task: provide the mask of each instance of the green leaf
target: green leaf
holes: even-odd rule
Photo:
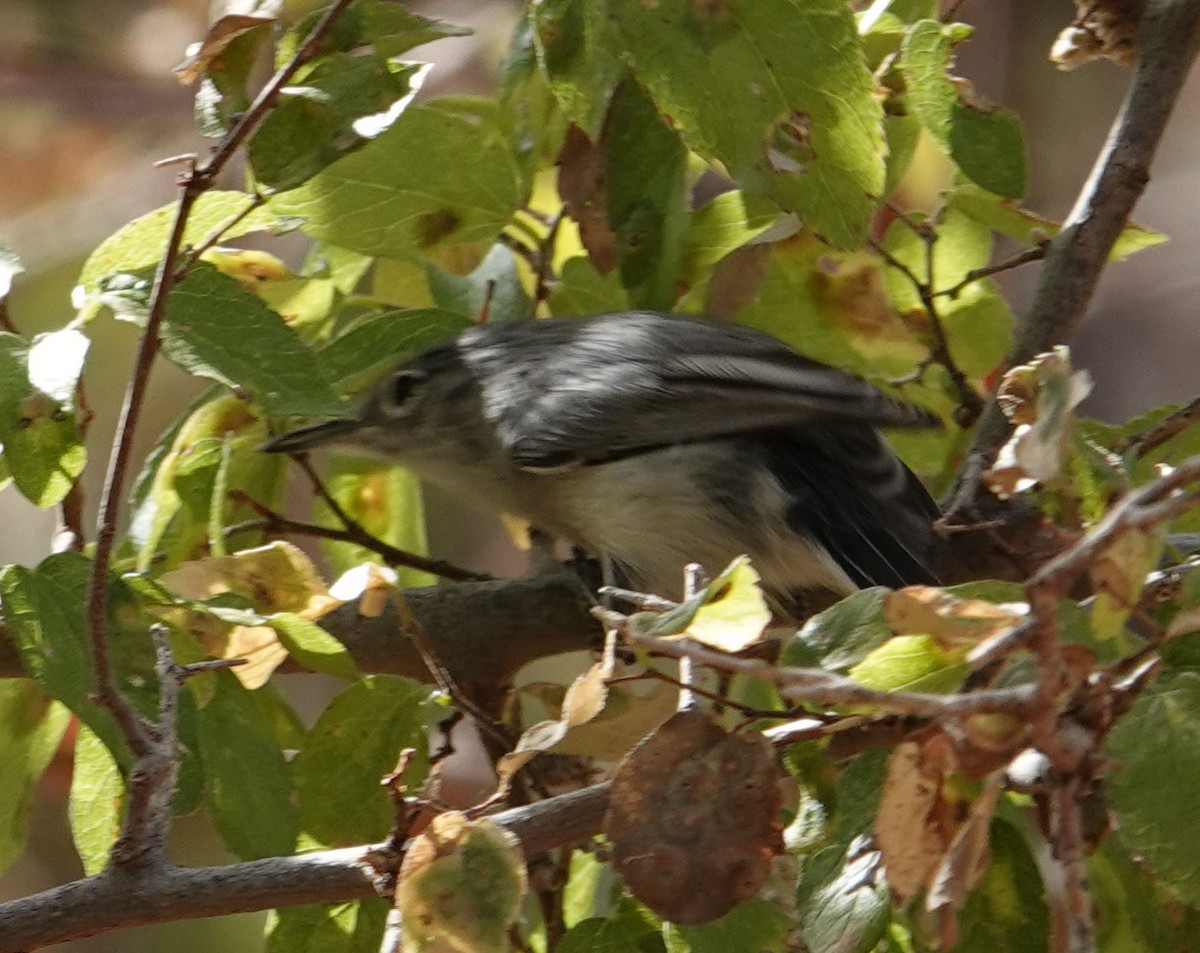
[[[493,240],[526,198],[523,177],[493,111],[485,103],[441,101],[409,108],[390,127],[358,151],[334,163],[297,189],[276,196],[269,205],[275,212],[303,217],[305,233],[365,254],[400,258],[416,255],[438,244]]]
[[[883,874],[879,852],[867,849],[865,839],[858,839],[847,848],[837,847],[829,848],[806,860],[797,892],[797,918],[802,938],[809,953],[865,953],[874,949],[882,937],[890,918],[890,897]]]
[[[266,307],[258,297],[246,291],[236,280],[203,263],[198,263],[171,293],[162,338],[163,351],[171,360],[192,374],[251,391],[258,403],[272,415],[335,416],[346,409],[323,378],[316,356],[278,314]]]
[[[314,622],[294,613],[278,613],[270,617],[269,622],[290,654],[305,668],[351,681],[357,680],[360,676],[358,669],[344,645]]]
[[[941,648],[934,637],[923,635],[893,637],[874,650],[850,670],[849,676],[869,688],[886,691],[949,692],[960,686],[970,671],[970,666],[964,661],[964,651],[948,651]]]
[[[225,441],[230,443],[228,483],[268,506],[277,501],[287,464],[276,455],[258,453],[257,448],[268,436],[267,425],[254,406],[225,392],[213,398],[211,393],[192,407],[178,425],[160,440],[158,453],[147,462],[148,473],[139,479],[129,537],[137,548],[137,569],[144,572],[155,562],[161,572],[196,556],[197,548],[205,545],[214,516],[212,509],[219,504],[225,506],[221,518],[227,525],[256,517],[249,505],[231,502],[217,487]],[[261,541],[261,532],[236,533],[225,541],[232,550],[254,547]]]
[[[389,906],[385,900],[373,898],[336,904],[287,907],[272,911],[267,923],[265,953],[373,953],[379,950]]]
[[[994,820],[989,831],[989,862],[983,877],[969,896],[958,917],[959,941],[952,949],[957,953],[1027,953],[1048,949],[1050,918],[1046,902],[1046,891],[1040,876],[1037,863],[1021,833],[1006,821]]]
[[[539,65],[531,18],[538,8],[534,8],[515,28],[506,56],[500,67],[497,83],[497,95],[503,122],[527,182],[531,183],[538,170],[553,167],[561,149],[568,122],[559,105],[549,80]]]
[[[597,859],[594,853],[582,850],[572,852],[567,880],[563,888],[563,911],[564,925],[572,927],[586,919],[605,916],[613,909],[618,888],[618,879],[610,865]]]
[[[935,224],[927,223],[935,232],[932,267],[928,264],[926,242],[907,223],[896,221],[889,229],[883,247],[922,281],[930,284],[935,293],[955,287],[973,271],[989,264],[994,237],[984,225],[950,205]],[[938,312],[946,331],[952,353],[959,367],[971,377],[983,378],[1000,364],[1011,345],[1015,320],[1006,302],[990,279],[980,279],[969,284],[953,297],[938,298]],[[884,273],[891,300],[899,312],[924,311],[924,305],[910,278],[898,269],[889,267]]]
[[[551,313],[556,316],[581,316],[627,309],[629,305],[629,298],[621,282],[619,273],[615,270],[607,275],[601,275],[586,256],[575,256],[564,262],[560,269],[559,280],[549,296],[548,303]]]
[[[359,0],[342,13],[322,39],[317,54],[323,56],[336,52],[349,52],[370,44],[380,56],[395,57],[415,47],[441,38],[471,35],[470,29],[427,18],[408,11],[394,3],[377,0]],[[277,69],[288,63],[326,11],[324,7],[312,11],[298,21],[281,39],[276,51],[275,65]]]
[[[1184,792],[1197,790],[1200,783],[1200,672],[1183,671],[1171,676],[1163,676],[1144,692],[1127,715],[1119,721],[1107,739],[1106,752],[1120,763],[1120,769],[1110,776],[1107,787],[1110,803],[1119,821],[1120,837],[1129,847],[1143,857],[1152,871],[1189,903],[1200,903],[1200,855],[1192,848],[1200,836],[1200,816]]]
[[[172,203],[146,214],[124,226],[100,244],[87,260],[79,276],[78,283],[87,301],[101,291],[100,279],[120,273],[134,272],[157,263],[164,254],[176,213],[176,204]],[[242,192],[214,191],[203,194],[193,206],[183,237],[184,246],[196,246],[240,215],[252,203],[253,197]],[[283,225],[271,209],[263,206],[255,209],[221,233],[224,241],[257,231],[277,231]]]
[[[723,163],[744,190],[770,198],[835,245],[852,246],[862,241],[884,183],[882,112],[872,77],[864,61],[852,13],[841,0],[809,0],[801,5],[787,0],[765,0],[737,5],[730,3],[697,4],[687,0],[665,0],[650,5],[637,0],[609,0],[609,15],[641,81],[695,152]]]
[[[1088,858],[1088,890],[1095,906],[1096,946],[1101,953],[1188,953],[1194,948],[1194,939],[1200,929],[1200,911],[1183,905],[1126,852],[1118,837],[1110,836]]]
[[[762,198],[734,190],[718,195],[691,214],[685,237],[685,273],[693,283],[705,272],[731,252],[747,244],[771,228],[781,216],[774,204]]]
[[[726,953],[733,950],[753,950],[757,953],[780,953],[787,949],[785,939],[792,925],[790,918],[773,904],[761,899],[753,899],[738,906],[717,921],[701,926],[683,927],[671,925],[670,931],[683,941],[683,949],[690,953]]]
[[[0,595],[3,599],[5,623],[11,632],[25,670],[47,694],[61,701],[95,731],[126,766],[132,765],[132,757],[111,714],[91,700],[96,690],[84,615],[84,605],[90,562],[79,554],[61,554],[47,558],[36,570],[15,566],[7,567],[0,575]]]
[[[89,876],[99,873],[107,865],[110,852],[120,833],[125,789],[121,772],[104,742],[85,725],[80,725],[74,747],[74,760],[68,809],[73,842],[82,862],[85,874]]]
[[[889,113],[885,116],[884,127],[887,145],[887,157],[886,176],[883,196],[891,196],[901,184],[909,170],[920,139],[921,128],[920,121],[905,107],[904,112],[900,114]]]
[[[565,933],[555,948],[555,953],[660,953],[665,950],[662,940],[652,925],[624,916],[612,919],[594,918],[583,920]]]
[[[401,468],[381,466],[379,462],[359,457],[335,456],[327,467],[324,484],[338,504],[373,536],[405,551],[422,555],[428,552],[420,483],[412,473]],[[352,543],[323,541],[322,547],[335,572],[342,573],[365,562],[379,562],[380,557],[372,551]],[[400,582],[405,586],[426,586],[435,584],[436,578],[419,570],[399,568]],[[322,500],[317,502],[318,523],[335,527],[339,522]]]
[[[1016,199],[1025,193],[1027,175],[1023,137],[1020,123],[1011,111],[971,101],[974,96],[947,74],[960,25],[944,25],[935,20],[923,20],[913,26],[904,42],[900,66],[907,80],[909,104],[924,126],[966,176],[984,188],[1001,196]]]
[[[31,346],[17,335],[0,332],[0,443],[3,447],[8,468],[19,491],[33,503],[44,508],[57,505],[70,489],[86,464],[86,452],[81,442],[74,415],[69,410],[71,400],[59,399],[39,389],[30,378],[35,377],[56,392],[66,392],[72,396],[82,357],[79,347],[74,347],[66,358],[47,343],[42,345],[41,357],[35,357],[39,344]],[[68,367],[49,367],[55,354],[67,361]]]
[[[607,200],[608,223],[612,231],[623,284],[634,307],[669,310],[678,296],[678,281],[683,255],[683,238],[688,219],[686,186],[687,152],[677,132],[668,125],[645,90],[635,82],[626,79],[613,94],[602,137],[604,153],[604,184]]]
[[[1031,245],[1056,236],[1063,228],[1060,223],[1023,208],[1014,202],[971,183],[963,182],[958,184],[948,198],[948,204],[996,232]],[[1120,261],[1139,251],[1168,241],[1167,235],[1133,223],[1126,223],[1109,254],[1109,260]]]
[[[529,6],[528,16],[538,60],[566,118],[577,125],[593,140],[597,139],[614,88],[626,70],[619,43],[610,23],[604,3],[585,0],[544,0]]]
[[[498,243],[493,245],[478,266],[468,275],[462,276],[439,267],[431,262],[426,262],[427,282],[435,304],[444,311],[459,314],[466,322],[477,323],[486,312],[488,322],[501,322],[530,318],[532,310],[531,302],[522,285],[514,253],[507,246]]]
[[[208,782],[205,797],[217,828],[229,849],[242,860],[288,854],[294,850],[299,827],[296,809],[292,802],[292,781],[282,751],[259,717],[259,709],[250,695],[229,671],[217,672],[215,697],[198,711],[198,740]]]
[[[18,679],[1,679],[0,684],[0,774],[0,871],[6,869],[21,853],[25,845],[29,811],[38,781],[57,750],[70,717],[66,707],[46,697],[32,681]]]
[[[474,322],[461,314],[434,308],[414,308],[373,313],[358,319],[320,350],[319,355],[323,372],[339,392],[355,392],[405,357],[448,339],[473,326]]]
[[[771,333],[805,355],[868,378],[890,378],[909,372],[928,352],[898,315],[887,295],[886,272],[878,258],[866,251],[837,252],[805,232],[767,247],[765,271],[746,302],[736,309],[737,322]],[[718,273],[730,262],[736,270],[748,270],[738,261],[741,251],[718,264]],[[760,246],[750,246],[745,252],[760,252]]]
[[[821,668],[844,673],[862,662],[869,654],[892,637],[893,633],[883,615],[884,600],[889,590],[880,586],[856,592],[808,620],[804,626],[786,645],[781,655],[780,664],[792,666],[819,664]]]
[[[425,749],[425,704],[431,688],[399,677],[373,676],[349,686],[329,704],[309,733],[308,738],[293,762],[304,833],[315,842],[331,846],[373,841],[384,835],[394,822],[394,809],[387,791],[379,783],[382,777],[394,770],[403,748]],[[415,783],[424,770],[424,758],[418,758],[405,779]]]
[[[362,147],[374,135],[377,125],[395,118],[411,98],[410,82],[418,68],[412,65],[401,69],[380,59],[342,53],[323,58],[297,74],[281,92],[280,99],[250,141],[247,152],[256,178],[269,188],[280,191],[296,187],[338,159]],[[358,122],[369,117],[372,126],[368,129]]]
[[[664,636],[686,634],[700,642],[731,652],[741,651],[756,640],[770,621],[771,615],[759,585],[760,577],[745,555],[734,559],[703,591],[664,611],[642,611],[630,616],[630,625],[637,632],[649,635]]]

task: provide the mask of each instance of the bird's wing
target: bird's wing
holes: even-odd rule
[[[696,442],[742,432],[843,421],[883,426],[931,426],[937,422],[925,411],[894,401],[861,379],[800,356],[769,335],[743,327],[649,313],[634,313],[555,322],[555,328],[539,327],[540,345],[529,360],[512,362],[512,346],[497,349],[492,363],[485,339],[472,342],[472,361],[481,371],[485,408],[517,463],[532,469],[598,463],[673,444]],[[530,332],[531,323],[495,333],[497,339]]]

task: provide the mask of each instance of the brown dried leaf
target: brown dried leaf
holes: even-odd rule
[[[1014,367],[1006,373],[998,392],[997,399],[1004,413],[1016,426],[1013,434],[998,454],[994,468],[983,475],[988,487],[1003,499],[1057,477],[1068,455],[1074,428],[1074,409],[1087,395],[1091,387],[1090,377],[1085,372],[1072,370],[1069,351],[1065,346],[1056,346],[1053,351],[1039,355],[1027,364]]]
[[[605,829],[614,847],[614,862],[634,896],[663,918],[686,926],[715,920],[758,893],[770,870],[771,858],[782,850],[780,768],[772,746],[757,732],[729,734],[702,711],[690,710],[676,713],[624,759],[613,783]]]
[[[921,742],[907,741],[897,746],[889,759],[886,778],[876,819],[876,842],[883,855],[887,881],[897,904],[903,906],[928,885],[944,856],[953,836],[952,824],[947,824],[947,816],[952,813],[943,793],[943,783],[951,768],[952,754],[948,740],[943,736],[936,735]]]
[[[300,549],[286,542],[277,542],[224,557],[211,557],[184,563],[161,577],[160,582],[169,591],[180,598],[201,601],[229,592],[249,599],[260,616],[289,611],[314,621],[341,603],[328,592],[313,564]],[[232,671],[247,688],[259,688],[288,654],[271,628],[257,625],[235,626],[227,632],[224,626],[197,613],[190,613],[187,623],[207,651],[220,658],[247,658],[250,664],[237,667]]]
[[[579,127],[573,125],[568,128],[559,157],[558,188],[568,214],[577,223],[581,241],[597,271],[602,275],[608,274],[616,266],[617,260],[614,236],[609,224],[605,178],[605,161],[603,145],[599,142],[593,143]]]
[[[975,646],[983,640],[1009,632],[1028,615],[1028,607],[1024,604],[997,604],[981,600],[961,599],[937,587],[913,586],[887,594],[884,603],[884,619],[897,635],[930,635],[944,648]]]
[[[1146,0],[1076,0],[1077,18],[1057,36],[1048,58],[1061,69],[1070,70],[1100,57],[1106,57],[1116,62],[1127,65],[1132,63],[1136,54],[1136,42],[1138,29],[1146,4]]]
[[[585,674],[576,678],[565,694],[560,719],[540,722],[525,730],[513,751],[504,755],[498,760],[496,768],[500,790],[506,790],[513,776],[538,754],[552,749],[562,741],[570,730],[591,720],[604,709],[608,693],[606,681],[611,676],[611,663],[606,661],[596,662]]]
[[[172,70],[182,85],[188,85],[196,81],[235,39],[251,30],[263,27],[276,21],[275,17],[255,15],[230,14],[221,17],[211,25],[205,37],[201,42],[190,47],[186,59]]]

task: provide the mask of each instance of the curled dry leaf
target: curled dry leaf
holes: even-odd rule
[[[613,783],[605,827],[613,846],[614,862],[634,896],[663,918],[684,925],[705,923],[723,916],[736,905],[757,895],[768,875],[772,857],[782,850],[780,768],[772,745],[758,732],[729,734],[702,711],[688,710],[676,713],[624,759]]]
[[[606,681],[611,676],[612,662],[606,659],[593,665],[586,673],[576,678],[564,696],[560,718],[537,723],[524,731],[514,749],[500,758],[496,767],[500,791],[506,791],[515,773],[540,753],[548,751],[558,745],[572,728],[590,721],[604,709],[608,693]]]
[[[257,15],[230,14],[221,17],[210,27],[204,39],[199,43],[190,45],[185,60],[173,69],[180,84],[188,85],[194,82],[209,69],[210,64],[222,54],[235,39],[252,30],[264,27],[276,21],[274,17]]]
[[[1073,435],[1074,409],[1089,393],[1092,384],[1086,372],[1072,370],[1068,348],[1059,345],[1052,351],[1039,355],[1027,364],[1012,368],[1005,375],[997,395],[1002,411],[1016,427],[1012,436],[999,453],[994,468],[983,476],[989,488],[1003,499],[1058,477],[1069,452]]]
[[[435,817],[428,828],[411,843],[402,864],[395,899],[403,919],[403,950],[407,953],[436,950],[448,953],[505,953],[510,949],[507,932],[518,916],[527,885],[524,859],[517,838],[487,819],[472,821],[459,812],[448,812]]]
[[[928,635],[933,637],[942,648],[973,647],[982,641],[1011,631],[1028,615],[1028,607],[1025,603],[998,604],[980,600],[959,598],[938,587],[913,586],[888,593],[884,601],[884,618],[897,635]]]
[[[358,615],[367,618],[375,618],[382,614],[392,599],[393,592],[398,583],[398,576],[393,569],[372,563],[363,563],[345,571],[330,588],[329,593],[339,604],[359,600]]]
[[[1076,19],[1058,35],[1048,56],[1060,69],[1070,70],[1098,58],[1106,57],[1116,62],[1128,65],[1133,62],[1136,54],[1137,31],[1146,6],[1146,0],[1075,0]]]

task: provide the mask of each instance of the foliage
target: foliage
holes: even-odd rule
[[[272,540],[292,474],[256,449],[270,431],[341,412],[388,363],[486,319],[495,322],[631,307],[714,314],[770,331],[810,356],[865,376],[945,419],[943,432],[897,438],[901,454],[932,485],[945,486],[961,463],[963,431],[1000,375],[1013,340],[1013,315],[990,275],[999,236],[1022,242],[1030,261],[1058,225],[1019,205],[1029,176],[1017,118],[978,101],[950,71],[969,26],[937,20],[934,2],[892,0],[855,15],[843,0],[529,2],[492,96],[414,100],[426,68],[405,58],[413,45],[465,32],[378,0],[358,0],[323,38],[249,136],[247,189],[200,195],[181,238],[184,261],[163,304],[160,355],[214,386],[157,444],[132,492],[132,523],[107,566],[107,651],[115,687],[151,719],[164,697],[147,631],[165,625],[177,664],[244,657],[239,669],[192,672],[178,703],[175,814],[207,810],[231,853],[243,860],[382,841],[429,774],[426,734],[447,700],[421,681],[366,670],[329,631],[348,600],[367,618],[402,599],[377,569],[349,595],[296,548]],[[1051,917],[1043,880],[1051,796],[1012,767],[1048,741],[1014,704],[933,717],[938,701],[981,687],[1032,691],[1038,666],[1057,665],[1080,700],[1112,702],[1102,716],[1081,704],[1061,714],[1114,760],[1114,775],[1099,785],[1100,753],[1089,749],[1071,791],[1103,820],[1087,837],[1102,950],[1187,950],[1200,887],[1190,794],[1200,780],[1197,573],[1142,602],[1144,579],[1172,548],[1167,517],[1113,532],[1076,562],[1090,573],[1097,597],[1083,609],[1053,580],[1050,643],[1016,638],[1037,607],[1021,587],[989,580],[954,589],[864,590],[817,615],[783,645],[779,677],[740,667],[729,696],[810,724],[810,736],[777,742],[799,795],[781,816],[775,790],[754,802],[763,836],[749,895],[723,895],[716,922],[667,925],[614,881],[597,846],[564,861],[566,886],[535,914],[520,858],[502,834],[448,813],[423,881],[401,870],[413,927],[404,949],[507,949],[511,928],[533,949],[634,951],[785,950],[1047,949]],[[102,870],[129,806],[137,751],[100,690],[88,591],[93,556],[86,549],[0,572],[4,636],[19,654],[24,678],[0,680],[0,865],[19,855],[34,789],[72,717],[77,721],[69,824],[86,871]],[[127,225],[99,246],[79,275],[75,323],[32,340],[0,332],[0,472],[38,507],[61,505],[86,465],[82,374],[90,323],[115,315],[145,324],[175,212],[166,206]],[[1002,387],[1017,436],[987,477],[996,493],[1026,496],[1063,548],[1103,526],[1123,495],[1200,450],[1195,414],[1167,440],[1147,440],[1170,411],[1112,428],[1075,418],[1085,385],[1064,349],[1007,372]],[[415,585],[428,565],[379,555],[425,547],[418,484],[376,463],[332,459],[313,516],[336,572],[390,560]],[[644,732],[646,696],[598,682],[614,672],[607,662],[572,686],[525,690],[526,751],[628,751]],[[740,562],[680,608],[612,622],[630,642],[666,652],[682,636],[730,652],[754,642],[768,617],[751,568]],[[226,136],[249,107],[251,64],[273,42],[261,17],[219,23],[191,63],[202,130]],[[267,948],[378,949],[383,906],[349,898],[343,905],[284,908],[270,922]],[[309,728],[272,677],[282,666],[335,675],[341,688]],[[945,186],[932,207],[913,207],[907,176],[920,139],[943,153]],[[310,240],[308,258],[294,272],[268,252],[222,249],[216,242],[294,230]],[[707,789],[678,825],[708,819],[703,849],[719,855],[738,796]],[[680,747],[680,761],[613,813],[638,816],[696,766]],[[285,67],[319,18],[314,13],[278,36],[272,56]],[[1162,237],[1129,225],[1113,254],[1132,254]],[[674,899],[693,888],[655,869],[649,879]],[[702,732],[723,739],[740,718],[729,708]],[[1163,671],[1151,685],[1139,663],[1161,652]],[[1200,512],[1177,508],[1174,530],[1195,529]],[[1158,899],[1177,904],[1175,922],[1155,921]],[[618,858],[630,854],[623,829],[610,830]],[[838,747],[842,731],[865,738],[860,750]],[[643,648],[632,668],[661,668]],[[478,890],[480,856],[495,890]],[[783,842],[791,864],[765,863]],[[4,252],[4,284],[20,267]]]

